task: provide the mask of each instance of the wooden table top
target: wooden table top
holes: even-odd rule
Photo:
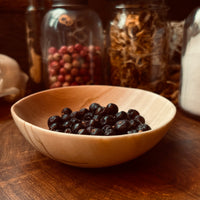
[[[19,131],[13,121],[10,112],[10,104],[0,102],[0,195],[0,199],[5,200],[74,200],[156,200],[187,200],[200,199],[200,122],[188,117],[178,110],[174,123],[164,138],[155,147],[145,154],[138,158],[129,162],[114,167],[95,169],[86,169],[69,166],[50,159],[37,152],[24,138]]]

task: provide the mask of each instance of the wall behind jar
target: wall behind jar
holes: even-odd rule
[[[0,3],[0,54],[5,54],[17,60],[21,67],[23,71],[28,72],[28,56],[26,42],[25,19],[25,11],[28,5],[28,0],[16,0],[13,2],[10,0],[1,0]],[[189,2],[185,0],[166,0],[166,1],[170,8],[168,18],[171,20],[181,20],[185,19],[192,10],[199,5],[200,6],[199,0],[190,0]],[[97,1],[93,0],[89,0],[89,6],[97,12],[100,16],[103,22],[103,25],[106,26],[110,12],[113,12],[110,8],[111,4],[111,0],[99,0]],[[45,0],[46,2],[49,0]]]

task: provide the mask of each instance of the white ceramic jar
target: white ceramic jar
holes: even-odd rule
[[[198,8],[197,8],[189,15],[185,21],[184,33],[183,42],[184,40],[183,45],[181,61],[181,82],[179,100],[179,104],[182,109],[188,113],[193,115],[194,116],[200,117],[200,7]]]

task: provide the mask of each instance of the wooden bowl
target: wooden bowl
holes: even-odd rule
[[[103,167],[116,165],[133,159],[145,153],[153,147],[163,138],[170,126],[176,114],[176,107],[169,101],[163,97],[150,92],[138,89],[110,86],[72,86],[69,87],[47,90],[33,94],[22,99],[15,103],[11,108],[11,114],[17,126],[26,139],[41,153],[53,159],[70,165],[82,167]],[[60,115],[61,111],[64,107],[69,107],[73,110],[79,110],[80,108],[87,107],[94,102],[95,102],[105,106],[109,103],[113,103],[117,104],[120,110],[126,111],[131,108],[137,109],[146,120],[147,124],[151,126],[152,130],[140,133],[112,136],[102,136],[80,135],[61,133],[48,130],[47,119],[52,115],[56,114]]]

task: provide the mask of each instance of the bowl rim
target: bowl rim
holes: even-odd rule
[[[19,100],[12,105],[10,110],[13,118],[16,118],[23,123],[26,124],[31,127],[31,125],[35,129],[39,131],[41,131],[45,134],[52,135],[53,133],[56,137],[56,135],[60,137],[78,137],[91,138],[89,139],[96,138],[103,138],[101,139],[111,138],[132,137],[136,137],[142,134],[143,135],[150,134],[156,131],[157,131],[163,127],[168,125],[172,122],[176,115],[177,111],[176,106],[166,98],[160,95],[153,92],[137,88],[131,88],[119,86],[101,85],[82,85],[78,86],[74,86],[57,88],[48,89],[31,94]],[[164,124],[157,127],[157,128],[142,132],[133,133],[129,134],[124,134],[105,136],[107,135],[82,135],[70,133],[65,133],[54,131],[44,128],[38,126],[24,120],[20,117],[17,114],[14,109],[15,109],[16,106],[27,99],[32,97],[36,95],[41,95],[39,94],[45,93],[52,92],[56,90],[64,90],[68,88],[74,89],[72,88],[76,88],[80,87],[97,87],[116,88],[120,88],[124,89],[137,90],[145,92],[150,93],[159,97],[170,103],[173,109],[173,111],[169,120]]]

